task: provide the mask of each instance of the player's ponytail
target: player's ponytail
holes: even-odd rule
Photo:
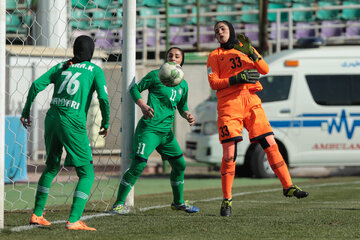
[[[65,62],[64,63],[62,69],[65,70],[69,68],[69,66],[73,64],[73,59],[70,59]]]

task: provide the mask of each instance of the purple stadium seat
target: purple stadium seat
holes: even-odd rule
[[[95,46],[98,48],[102,48],[107,49],[105,48],[110,48],[112,47],[114,42],[114,38],[113,33],[109,30],[97,30],[95,33]]]
[[[244,27],[245,31],[245,35],[250,38],[251,41],[258,41],[259,39],[258,35],[259,33],[259,28],[258,24],[245,24]]]
[[[213,33],[213,27],[211,26],[200,26],[200,33],[199,40],[200,38],[200,43],[208,43],[216,41]],[[193,35],[194,33],[194,39],[193,43],[196,43],[197,41],[197,29],[195,25]],[[209,34],[207,34],[203,32],[212,32]]]
[[[315,29],[315,23],[313,22],[299,22],[297,23],[296,24],[296,28],[300,28],[295,30],[295,38],[297,39],[302,38],[315,37],[316,34]],[[311,26],[311,30],[310,28]],[[308,28],[310,29],[307,29]]]
[[[270,31],[269,38],[272,39],[277,39],[277,27],[276,22],[272,22],[271,24],[270,22]],[[281,30],[280,33],[280,39],[284,39],[288,38],[288,30]],[[283,28],[288,27],[288,23],[281,23],[280,26],[280,28]]]
[[[76,38],[82,35],[85,35],[91,37],[91,33],[87,31],[83,30],[80,30],[74,29],[71,34],[71,45],[73,45]]]
[[[156,29],[154,28],[146,28],[147,40],[147,45],[150,46],[155,46],[156,44]]]
[[[184,32],[189,32],[189,31],[186,27],[178,26],[170,26],[169,32],[170,34],[170,44],[176,45],[177,44],[186,44],[190,42],[189,36],[185,36],[179,35]]]
[[[351,20],[346,22],[346,35],[347,37],[360,36],[360,21],[358,20]],[[358,24],[358,26],[355,25]]]
[[[326,38],[337,36],[341,36],[342,34],[342,29],[337,27],[331,27],[331,25],[340,24],[341,22],[337,20],[333,21],[322,21],[321,26],[321,37]]]

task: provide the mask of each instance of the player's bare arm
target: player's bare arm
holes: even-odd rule
[[[186,111],[184,111],[182,115],[182,117],[186,119],[189,123],[190,126],[193,126],[195,122],[195,118],[190,112]]]
[[[136,103],[140,108],[146,120],[148,118],[152,119],[154,116],[154,109],[147,105],[143,99],[138,99],[136,102]]]

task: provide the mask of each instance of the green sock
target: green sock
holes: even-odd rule
[[[131,189],[134,185],[139,177],[146,166],[147,162],[141,161],[134,159],[136,160],[133,160],[130,167],[124,174],[120,183],[118,191],[117,199],[114,205],[123,204],[124,204],[125,201]]]
[[[170,166],[171,164],[172,170],[170,176],[171,187],[172,187],[174,203],[178,205],[184,203],[183,196],[184,178],[184,174],[186,166],[185,160],[184,159],[182,155],[181,157],[177,159],[173,159],[169,160]]]
[[[80,220],[81,217],[85,208],[91,189],[94,179],[94,173],[93,166],[94,165],[91,164],[83,166],[79,167],[76,167],[76,171],[79,178],[79,180],[76,188],[74,193],[73,202],[71,209],[69,220],[70,223],[73,223],[79,220]]]
[[[35,205],[33,213],[37,216],[42,216],[51,186],[51,184],[53,180],[57,174],[59,169],[59,165],[46,165],[46,166],[39,180],[35,199]]]

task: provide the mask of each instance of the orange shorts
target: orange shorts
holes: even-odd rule
[[[219,138],[221,143],[232,141],[242,141],[242,131],[244,127],[248,130],[250,141],[255,142],[260,139],[269,135],[273,135],[273,131],[262,107],[260,98],[254,93],[247,90],[241,90],[238,95],[230,95],[218,100],[217,111],[218,109],[218,118],[217,123],[219,134]]]

